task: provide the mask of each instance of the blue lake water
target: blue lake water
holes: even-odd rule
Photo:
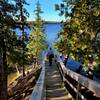
[[[47,38],[48,43],[52,44],[57,38],[57,34],[61,29],[62,25],[60,24],[44,24],[44,27]],[[29,35],[31,31],[30,29],[29,29],[25,29],[25,33],[26,31]],[[17,34],[20,35],[21,33],[19,29],[16,29]]]
[[[44,25],[46,36],[47,34],[47,39],[49,43],[53,43],[57,38],[57,34],[61,29],[61,24],[46,24]]]

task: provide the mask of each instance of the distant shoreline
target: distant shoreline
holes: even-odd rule
[[[45,24],[60,24],[62,22],[52,21],[44,21]],[[27,21],[29,25],[30,23],[30,25],[34,23],[36,21]]]
[[[49,24],[60,24],[62,22],[52,21],[44,21],[44,23]]]

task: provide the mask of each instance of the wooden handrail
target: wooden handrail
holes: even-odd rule
[[[88,89],[92,92],[95,94],[93,95],[97,95],[95,96],[100,97],[100,83],[97,82],[86,77],[75,72],[71,70],[66,67],[65,66],[61,59],[60,60],[60,56],[58,52],[56,50],[55,52],[57,61],[60,65],[61,69],[63,70],[64,74],[66,74],[73,79],[79,83],[77,84],[80,84]]]
[[[71,69],[66,68],[62,61],[58,58],[58,61],[64,73],[65,74],[66,74],[76,81],[80,84],[82,85],[91,91],[98,97],[100,97],[100,83],[97,82],[86,77],[74,72],[75,71],[69,70]]]
[[[43,60],[42,69],[42,70],[40,74],[39,79],[38,79],[36,84],[30,97],[29,100],[42,100],[44,96],[44,92],[45,78],[45,62]]]

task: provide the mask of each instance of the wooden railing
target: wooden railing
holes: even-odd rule
[[[45,93],[44,95],[45,91],[44,93],[45,87],[45,64],[44,66],[45,62],[43,60],[42,66],[42,70],[40,74],[39,79],[38,79],[36,84],[30,97],[29,100],[43,100],[44,98]]]
[[[63,81],[68,84],[75,93],[76,93],[75,100],[78,100],[79,98],[83,100],[87,100],[86,97],[80,92],[84,87],[87,91],[88,90],[93,93],[93,97],[94,95],[99,98],[100,96],[100,83],[97,82],[86,77],[79,74],[75,72],[74,72],[66,67],[65,66],[61,60],[58,54],[57,55],[57,63],[60,70]]]

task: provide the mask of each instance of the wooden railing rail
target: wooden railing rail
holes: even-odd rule
[[[42,70],[36,84],[30,97],[29,100],[43,100],[44,96],[45,84],[45,61],[43,61],[42,66]]]
[[[60,64],[65,74],[66,74],[75,80],[80,84],[87,88],[93,92],[96,94],[94,95],[100,96],[100,83],[97,82],[88,78],[86,78],[86,77],[74,72],[71,70],[65,67],[61,61]]]
[[[61,75],[62,73],[63,76],[63,81],[65,81],[69,84],[72,89],[73,87],[73,89],[76,93],[79,97],[80,95],[80,97],[82,100],[86,100],[84,96],[82,95],[81,94],[79,91],[80,86],[82,86],[86,88],[92,92],[93,92],[94,95],[98,97],[100,97],[100,83],[97,82],[86,77],[75,72],[71,70],[66,67],[65,66],[61,59],[60,58],[60,57],[57,53],[57,57],[58,67],[59,65],[60,69],[62,69]],[[72,85],[72,83],[71,83],[66,79],[65,75],[66,75],[74,80],[78,83],[78,87],[77,88]],[[77,98],[76,100],[78,100]]]

